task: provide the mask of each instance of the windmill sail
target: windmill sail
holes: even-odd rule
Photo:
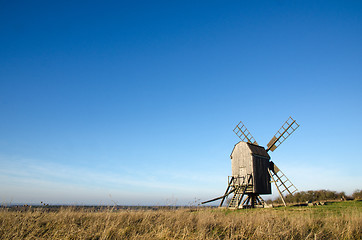
[[[292,194],[298,191],[298,190],[294,185],[278,167],[272,162],[270,162],[270,169],[268,169],[270,176],[275,185],[284,204],[286,206],[285,200],[283,194],[287,194],[294,195]]]
[[[299,126],[293,118],[289,117],[288,119],[282,126],[278,131],[273,137],[267,145],[267,147],[268,147],[266,151],[270,151],[269,150],[273,151],[290,136]]]
[[[258,145],[256,141],[245,126],[241,121],[240,121],[238,125],[236,125],[236,126],[233,131],[234,131],[237,136],[241,139],[241,141],[252,143]]]

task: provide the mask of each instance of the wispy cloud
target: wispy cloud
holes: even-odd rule
[[[73,189],[86,195],[92,195],[92,199],[96,198],[97,192],[103,197],[107,191],[113,195],[128,199],[141,199],[146,197],[151,200],[157,198],[155,195],[160,198],[164,198],[173,194],[187,198],[202,194],[207,194],[207,190],[200,189],[200,185],[210,184],[209,192],[213,190],[212,186],[215,182],[214,178],[210,177],[205,178],[185,172],[184,173],[160,170],[154,172],[144,171],[137,169],[133,171],[129,169],[119,172],[115,172],[110,169],[106,170],[100,170],[77,167],[71,167],[57,163],[48,162],[29,159],[14,159],[1,157],[0,166],[1,166],[0,173],[2,182],[5,183],[1,188],[3,192],[11,192],[17,196],[22,195],[18,192],[27,192],[27,190],[32,189],[34,194],[46,191],[50,192],[54,195],[59,195],[54,189],[58,189],[58,193],[63,192],[67,192],[67,189]],[[29,198],[30,193],[25,194]]]
[[[290,179],[297,187],[300,190],[312,190],[327,189],[335,191],[344,191],[348,194],[351,194],[355,190],[362,187],[360,183],[362,182],[362,176],[360,175],[357,176],[353,173],[347,171],[342,167],[344,166],[338,167],[334,165],[328,165],[322,166],[316,163],[314,164],[293,166],[295,165],[286,165],[282,170]]]

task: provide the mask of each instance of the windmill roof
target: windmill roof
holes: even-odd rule
[[[271,158],[267,152],[264,147],[254,144],[246,142],[242,142],[242,141],[235,144],[235,145],[230,156],[232,156],[233,153],[236,146],[237,145],[241,143],[246,144],[250,150],[252,155],[255,155],[269,159]]]
[[[256,155],[264,157],[270,159],[270,157],[268,153],[266,151],[264,147],[257,145],[249,143],[247,143],[247,144],[253,155]]]

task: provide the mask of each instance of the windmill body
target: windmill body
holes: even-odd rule
[[[271,183],[274,183],[285,206],[286,206],[283,194],[292,194],[298,190],[280,169],[272,161],[267,151],[273,151],[293,133],[299,126],[294,119],[290,117],[282,126],[273,137],[267,145],[266,149],[258,144],[243,123],[241,122],[235,127],[234,132],[241,140],[234,147],[230,156],[231,160],[231,166],[232,174],[228,178],[228,186],[223,196],[203,202],[202,204],[222,199],[221,200],[220,207],[226,202],[228,208],[264,207],[264,200],[259,195],[272,193]],[[232,196],[229,200],[228,196]]]
[[[230,156],[231,160],[232,176],[237,179],[234,184],[236,186],[242,184],[244,179],[245,179],[249,176],[252,176],[251,183],[252,181],[251,188],[247,193],[262,194],[271,194],[271,185],[270,176],[268,171],[270,164],[270,156],[266,151],[264,147],[249,143],[241,141],[235,145],[232,152]]]

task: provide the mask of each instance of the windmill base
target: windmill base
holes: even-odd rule
[[[258,194],[254,194],[250,193],[249,195],[248,193],[244,201],[240,204],[238,208],[264,208],[264,203],[265,203],[263,199]]]
[[[231,209],[248,208],[264,207],[264,201],[259,194],[253,193],[252,175],[249,174],[245,177],[237,177],[231,176],[228,182],[228,186],[223,196],[218,198],[213,199],[207,202],[213,201],[215,200],[222,199],[219,207],[222,207],[224,202],[231,193],[233,193],[233,197],[227,202],[227,207]],[[238,181],[239,178],[242,179]]]

